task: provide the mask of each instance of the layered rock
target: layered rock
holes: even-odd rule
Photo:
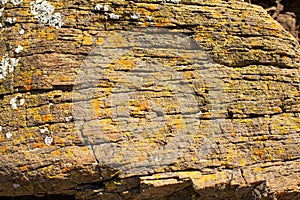
[[[0,91],[1,95],[0,116],[1,135],[0,196],[41,196],[62,195],[78,199],[299,199],[299,163],[300,104],[299,47],[297,40],[259,6],[249,4],[242,1],[194,0],[179,1],[171,0],[164,1],[150,0],[128,1],[5,1],[2,9]]]

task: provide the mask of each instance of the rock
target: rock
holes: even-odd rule
[[[299,152],[300,108],[299,43],[261,7],[241,1],[204,0],[200,1],[162,1],[154,0],[94,2],[83,0],[79,1],[11,1],[3,4],[1,38],[0,127],[0,196],[23,199],[46,196],[52,199],[190,199],[298,199],[300,195],[300,156]]]

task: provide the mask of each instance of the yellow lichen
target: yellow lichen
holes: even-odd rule
[[[57,156],[60,155],[61,151],[60,153],[60,150],[55,150],[54,152],[53,150],[53,154],[52,152],[53,156]]]
[[[84,151],[88,151],[89,150],[88,147],[83,147],[82,150]]]
[[[69,149],[71,148],[67,148],[66,151],[66,152],[69,157],[73,157],[73,154],[71,150]]]
[[[48,113],[50,114],[42,115],[41,118],[43,122],[49,122],[54,120],[52,119],[54,119],[52,114]]]
[[[103,38],[99,37],[98,36],[96,43],[98,45],[99,45],[103,44],[103,40],[104,42]]]
[[[85,45],[91,45],[92,44],[92,40],[93,40],[91,35],[90,35],[85,31],[84,30],[83,43]]]

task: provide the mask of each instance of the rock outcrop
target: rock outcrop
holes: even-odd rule
[[[221,200],[226,199],[264,199],[291,200],[300,199],[300,119],[300,49],[298,41],[276,21],[262,7],[241,1],[201,0],[145,0],[127,1],[123,0],[85,1],[2,0],[1,22],[0,121],[0,196],[31,200],[34,196],[45,196],[55,199],[64,194],[66,199],[177,199]]]

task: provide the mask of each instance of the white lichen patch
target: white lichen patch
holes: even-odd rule
[[[23,35],[25,32],[24,28],[23,30],[22,28],[19,32],[20,35]]]
[[[110,6],[109,5],[105,5],[97,4],[94,9],[96,11],[101,11],[108,12],[110,10]]]
[[[8,59],[5,55],[2,59],[1,63],[0,64],[0,79],[2,79],[7,76],[7,72],[8,74],[7,69],[8,69],[10,65],[9,62],[9,57]]]
[[[108,12],[110,9],[109,5],[104,5],[103,10],[104,12]]]
[[[61,15],[62,14],[58,13],[53,14],[54,10],[55,10],[53,6],[46,1],[41,0],[37,0],[35,1],[30,3],[31,12],[37,20],[40,23],[44,24],[48,24],[57,28],[61,28],[62,24],[63,24],[62,20]]]
[[[103,7],[103,5],[99,4],[97,4],[94,9],[96,11],[101,11]]]
[[[180,2],[180,0],[164,0],[161,2],[166,3],[170,2],[169,3],[179,4]]]
[[[18,65],[19,61],[19,59],[15,58],[10,58],[10,65],[8,69],[8,72],[11,73],[13,72],[15,67]]]
[[[44,129],[40,129],[40,133],[43,134],[48,134],[49,132],[49,130],[46,126]]]
[[[1,2],[3,5],[7,3],[8,0],[1,0]]]
[[[6,138],[9,139],[13,136],[11,132],[7,132],[6,134]]]
[[[0,132],[2,132],[3,128],[4,127],[0,126]]]
[[[6,78],[5,77],[9,74],[7,73],[11,73],[13,72],[15,67],[18,65],[19,59],[14,58],[10,58],[6,55],[5,54],[2,58],[2,59],[0,63],[0,79]]]
[[[11,108],[14,110],[16,110],[19,106],[23,106],[25,103],[25,99],[22,99],[22,95],[20,94],[16,95],[18,96],[12,98],[10,101]]]
[[[4,10],[4,8],[1,8],[0,11],[0,16],[1,18]]]
[[[61,27],[63,24],[62,20],[61,15],[60,13],[56,13],[50,18],[49,25],[52,26],[53,26],[58,29],[61,28]]]
[[[16,110],[18,106],[17,105],[17,99],[15,98],[13,98],[10,100],[11,108],[15,110],[15,108]]]
[[[45,144],[49,146],[52,144],[53,140],[54,139],[50,136],[46,136],[44,140]]]
[[[25,103],[25,99],[20,99],[20,106],[23,106]]]
[[[12,24],[16,23],[17,18],[16,20],[16,18],[12,18],[10,17],[6,19],[6,22],[10,24]]]
[[[148,16],[146,16],[146,17],[148,21],[152,21],[152,17]]]
[[[17,183],[13,184],[13,187],[16,188],[20,187],[20,184],[15,184]]]
[[[15,50],[16,53],[20,53],[23,49],[24,48],[20,45],[18,45],[18,46]]]
[[[11,0],[10,2],[14,5],[16,6],[20,4],[20,3],[24,1],[22,0]]]
[[[44,24],[48,23],[54,11],[55,10],[53,6],[46,1],[37,0],[35,1],[30,3],[31,12],[35,17],[38,21],[39,23],[43,23]]]
[[[135,14],[131,15],[131,19],[134,20],[136,20],[140,18],[140,14],[138,13],[133,13]]]
[[[73,118],[74,117],[70,116],[65,118],[67,122],[70,122]]]
[[[108,14],[109,18],[112,19],[118,20],[120,17],[120,16],[113,13]]]

